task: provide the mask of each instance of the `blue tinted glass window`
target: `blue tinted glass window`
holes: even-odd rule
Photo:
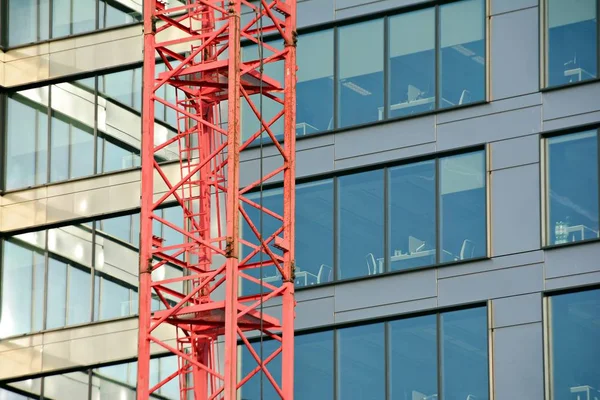
[[[337,372],[338,398],[347,400],[384,399],[385,395],[384,324],[372,324],[337,330],[338,337]]]
[[[124,317],[131,315],[130,306],[130,292],[128,287],[117,281],[103,278],[101,281],[100,314],[100,320]]]
[[[333,180],[328,180],[296,185],[296,224],[295,228],[296,242],[295,252],[296,256],[296,286],[306,286],[333,281],[333,219],[334,213],[333,202]]]
[[[54,38],[71,35],[71,6],[72,0],[52,0],[53,7],[52,10],[52,37]]]
[[[68,293],[67,324],[71,325],[89,322],[91,317],[90,311],[91,299],[91,280],[89,271],[85,271],[73,266],[69,266]]]
[[[297,112],[296,118],[297,122],[297,136],[304,136],[333,129],[333,91],[334,87],[333,80],[334,58],[333,41],[334,35],[332,29],[318,32],[302,35],[299,39],[297,50],[297,60],[298,66],[296,94]]]
[[[243,208],[247,213],[250,220],[255,230],[265,238],[273,236],[282,226],[283,198],[282,189],[271,189],[263,192],[262,199],[261,198],[260,192],[250,193],[245,196],[255,205],[244,203]],[[259,252],[254,251],[259,242],[256,234],[251,226],[245,218],[241,217],[241,222],[242,238],[249,243],[243,244],[241,252],[244,260],[248,259],[248,263],[259,263],[261,260],[266,267],[244,270],[247,274],[257,279],[261,279],[261,273],[264,284],[266,283],[277,286],[281,285],[281,275],[271,260],[269,255],[265,251]],[[255,294],[260,293],[261,289],[260,285],[245,279],[241,283],[241,288],[244,294]],[[277,217],[270,215],[265,212],[260,212],[258,208],[262,202],[263,207],[279,216]],[[274,247],[274,242],[271,241],[270,250],[275,254],[281,256],[282,252]],[[262,233],[261,230],[261,213],[262,215]],[[263,293],[269,289],[263,288]],[[252,258],[247,258],[253,254]],[[279,264],[283,267],[283,262]]]
[[[258,370],[242,388],[242,398],[249,400],[273,400],[280,399],[272,384],[262,370]],[[241,353],[241,378],[245,377],[259,367],[258,363],[246,346],[242,344]],[[259,359],[265,360],[271,356],[275,350],[279,347],[280,343],[272,340],[265,340],[262,344],[258,341],[251,344]],[[281,387],[281,352],[271,361],[265,364],[267,369],[279,387]]]
[[[38,28],[37,24],[38,12],[37,0],[9,0],[8,5],[8,12],[9,30],[8,34],[9,38],[8,42],[9,46],[12,46],[34,42],[38,40]]]
[[[483,151],[442,158],[439,160],[440,190],[440,241],[441,245],[440,262],[446,262],[464,260],[479,257],[483,257],[487,254],[486,215],[485,155]]]
[[[74,0],[72,7],[72,24],[73,34],[76,34],[95,30],[96,12],[96,0]]]
[[[67,180],[69,177],[69,155],[70,125],[63,120],[53,115],[51,125],[51,163],[50,180],[53,182]]]
[[[391,399],[435,399],[438,392],[437,334],[437,315],[430,315],[421,317],[393,321],[388,324],[389,334],[389,374],[390,378],[388,382]]]
[[[389,88],[389,97],[390,101],[388,113],[391,118],[410,115],[435,109],[436,104],[435,69],[435,8],[389,17],[389,57],[388,62],[390,87]],[[378,119],[384,118],[381,111]]]
[[[551,395],[553,400],[590,399],[600,398],[600,347],[598,340],[600,336],[600,289],[576,293],[552,296],[550,300],[550,321],[549,328],[551,368]]]
[[[339,127],[344,127],[377,121],[382,114],[384,98],[384,76],[383,71],[384,67],[383,46],[383,20],[375,20],[342,27],[338,29],[339,41],[339,64],[338,101]]]
[[[294,358],[295,366],[294,377],[295,381],[294,390],[294,397],[299,400],[328,399],[333,399],[334,380],[333,373],[334,356],[333,353],[333,331],[326,331],[317,333],[301,335],[295,337],[295,349]]]
[[[37,185],[46,183],[47,165],[47,145],[48,141],[47,116],[41,106],[36,106],[20,96],[8,97],[7,111],[8,115],[6,137],[6,189],[14,189]]]
[[[71,163],[70,170],[71,168],[70,178],[74,178],[93,175],[94,171],[94,165],[93,161],[94,157],[94,140],[93,131],[85,130],[75,125],[73,125],[71,129],[70,151]]]
[[[389,197],[390,251],[390,264],[391,270],[403,270],[416,267],[435,264],[436,260],[436,179],[435,160],[395,167],[389,170]]]
[[[597,31],[598,27],[597,14],[597,0],[576,1],[562,0],[548,0],[547,7],[547,86],[553,86],[588,80],[597,77],[597,56],[598,52]]]
[[[442,388],[442,395],[444,399],[449,400],[479,399],[485,400],[489,398],[488,377],[488,347],[487,324],[487,309],[483,307],[452,312],[442,313],[440,319],[440,347],[442,362],[441,368]]]
[[[343,279],[371,275],[383,272],[384,268],[384,176],[383,169],[345,176],[338,178],[339,203],[337,211],[339,218],[338,238],[339,242],[338,251],[338,279]]]
[[[558,244],[594,238],[598,238],[598,144],[596,131],[588,131],[579,133],[555,137],[547,139],[547,208],[548,244]]]
[[[463,1],[447,4],[440,7],[440,27],[439,71],[440,97],[438,101],[439,107],[444,108],[485,100],[485,7],[484,0],[463,0]]]
[[[66,322],[67,269],[67,264],[50,257],[48,265],[48,291],[46,311],[47,315],[46,329],[52,329],[65,326]]]
[[[32,327],[32,301],[33,295],[32,291],[33,271],[33,251],[9,241],[5,241],[3,246],[2,271],[2,313],[0,316],[0,338],[31,332]]]

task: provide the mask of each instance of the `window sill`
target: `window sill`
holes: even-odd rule
[[[600,238],[590,238],[592,239],[579,240],[577,241],[558,244],[551,244],[542,246],[542,250],[547,250],[551,251],[555,249],[558,249],[571,247],[575,246],[595,243],[599,243],[600,242]]]
[[[492,257],[484,256],[465,260],[461,260],[435,264],[419,267],[404,270],[388,271],[373,275],[369,275],[344,279],[336,280],[326,283],[308,286],[299,286],[295,287],[295,291],[301,291],[319,288],[332,286],[340,284],[347,284],[355,282],[360,282],[381,277],[386,277],[415,272],[458,265],[463,265],[491,259]]]
[[[573,87],[578,87],[592,84],[600,82],[600,78],[593,78],[595,79],[591,79],[572,83],[563,84],[555,86],[543,87],[540,88],[540,92],[544,93],[549,92],[559,91],[560,90]]]

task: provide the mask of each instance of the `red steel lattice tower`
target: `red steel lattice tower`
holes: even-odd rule
[[[187,4],[169,7],[162,0],[144,0],[144,54],[142,151],[139,314],[138,400],[145,400],[171,380],[179,381],[180,399],[239,399],[239,389],[258,373],[264,374],[264,383],[271,386],[284,399],[293,399],[294,273],[294,242],[296,38],[296,0],[187,0]],[[278,164],[267,169],[244,171],[244,176],[256,176],[242,186],[240,176],[240,152],[260,140],[271,145]],[[177,355],[177,368],[155,385],[150,382],[150,349]],[[283,195],[275,213],[250,193],[262,190],[262,184],[269,179],[283,180]],[[174,110],[177,116],[176,133],[156,135],[155,109]],[[251,345],[248,336],[259,332],[278,343],[275,351],[261,356]],[[182,209],[183,219],[180,224],[163,218],[160,207],[172,203]],[[241,374],[239,347],[245,347],[255,365],[245,374]],[[176,244],[153,234],[158,226],[177,232],[182,239]],[[264,304],[280,298],[282,317],[276,318],[264,312]],[[241,53],[242,40],[261,49],[258,56],[242,60]],[[261,233],[262,215],[278,222],[275,230]],[[179,163],[158,163],[159,157],[167,151],[178,156]],[[262,72],[272,65],[283,70],[283,78],[277,79]],[[282,284],[263,279],[265,268],[275,270]],[[256,126],[255,130],[242,136],[241,112],[244,105],[244,126]],[[245,293],[241,288],[247,284],[260,287],[259,294]],[[165,276],[165,266],[181,272],[180,276]],[[268,119],[263,117],[263,102],[270,101]],[[277,39],[276,45],[263,42],[264,34]],[[274,373],[274,357],[281,357],[280,370]],[[156,62],[164,63],[165,71],[157,73]],[[161,304],[160,310],[152,306],[153,299]]]

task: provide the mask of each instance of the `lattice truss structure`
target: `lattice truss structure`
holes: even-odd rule
[[[264,379],[285,400],[293,397],[294,273],[294,181],[295,167],[296,1],[188,0],[186,5],[172,4],[169,9],[163,0],[144,0],[144,61],[139,324],[138,399],[146,399],[170,381],[178,379],[181,399],[237,399],[242,386],[258,373],[263,373]],[[258,168],[256,163],[240,177],[240,152],[262,140],[275,152],[268,169]],[[178,356],[178,369],[158,384],[150,384],[150,348]],[[283,180],[281,203],[267,209],[255,193],[269,179]],[[177,134],[154,134],[160,129],[154,119],[155,108],[166,107],[177,114]],[[249,337],[260,332],[280,345],[273,353],[260,355],[250,343]],[[162,217],[160,206],[174,203],[182,209],[181,226]],[[179,155],[179,164],[159,164],[156,157],[168,150]],[[240,348],[245,346],[255,365],[242,374]],[[175,242],[154,235],[158,228],[178,233],[182,240]],[[277,318],[266,314],[263,307],[266,302],[282,304]],[[276,228],[261,233],[262,222],[266,217],[275,222]],[[241,43],[246,40],[255,51],[242,59]],[[261,115],[265,101],[269,101],[269,118]],[[164,273],[167,266],[183,273],[179,276]],[[270,361],[280,356],[279,370],[275,372]],[[278,279],[265,279],[265,269],[271,270]],[[276,38],[276,44],[268,44],[263,41],[265,35]],[[269,76],[263,71],[278,71],[280,76]],[[165,72],[158,72],[157,63],[164,63]],[[244,132],[242,136],[241,108],[244,112]],[[176,337],[162,334],[176,330]]]

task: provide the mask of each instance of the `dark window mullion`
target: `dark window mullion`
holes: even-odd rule
[[[437,347],[437,384],[438,400],[443,400],[443,367],[442,369],[443,362],[443,358],[442,354],[443,350],[443,330],[442,325],[441,314],[437,312],[436,317],[436,325]]]
[[[435,8],[435,28],[434,26],[435,34],[435,57],[434,55],[435,65],[434,67],[435,71],[435,78],[434,82],[435,86],[435,110],[441,109],[441,97],[440,99],[441,90],[440,86],[441,84],[441,73],[440,69],[441,45],[440,35],[441,35],[440,7],[436,5]]]
[[[340,220],[339,189],[339,181],[338,177],[333,177],[333,236],[333,281],[337,281],[339,278],[338,268],[339,258],[339,241],[340,241],[338,233],[340,232],[339,225]]]
[[[383,119],[386,120],[389,118],[390,98],[390,63],[391,65],[389,46],[390,46],[389,23],[389,17],[383,17],[384,23],[383,33],[384,37],[383,40],[384,45],[383,54],[383,66],[384,84]]]
[[[338,120],[339,118],[339,103],[340,99],[339,86],[340,88],[339,79],[340,56],[339,41],[339,30],[336,26],[334,29],[333,27],[334,33],[334,46],[333,52],[334,56],[333,63],[334,70],[333,73],[334,93],[333,122],[333,129],[337,129],[340,125]]]
[[[441,213],[440,184],[441,177],[440,158],[436,158],[435,161],[434,175],[435,185],[435,223],[436,245],[436,256],[435,263],[438,264],[441,262],[441,255],[442,251],[441,246],[441,230],[442,226],[440,217]]]

